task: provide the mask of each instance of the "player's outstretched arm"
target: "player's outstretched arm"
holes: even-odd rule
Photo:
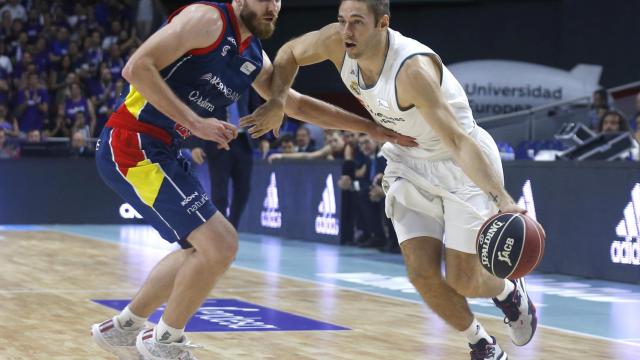
[[[223,122],[202,119],[175,95],[160,75],[160,71],[191,50],[206,47],[212,44],[212,39],[217,39],[223,28],[223,23],[218,10],[210,6],[196,4],[186,8],[176,16],[170,22],[155,33],[136,50],[123,69],[122,76],[150,103],[169,118],[186,127],[200,138],[216,141],[226,148],[229,141],[235,137],[235,128]]]
[[[279,51],[273,65],[269,61],[265,53],[262,72],[253,84],[256,89],[268,101],[260,107],[252,114],[243,118],[240,126],[250,126],[249,132],[254,137],[258,137],[272,130],[277,137],[285,111],[291,117],[329,129],[338,129],[369,133],[375,139],[379,141],[391,141],[406,146],[417,146],[413,138],[401,135],[376,124],[369,120],[317,99],[303,95],[291,89],[292,84],[299,67],[330,60],[340,69],[344,55],[341,38],[337,24],[331,24],[320,30],[306,34],[285,44]]]
[[[451,108],[442,95],[440,83],[440,67],[437,60],[427,56],[415,56],[407,61],[399,73],[397,80],[397,85],[399,100],[404,104],[414,104],[429,125],[438,135],[446,147],[450,150],[455,161],[470,179],[491,197],[501,211],[514,211],[521,212],[525,210],[518,207],[504,188],[498,171],[489,161],[475,140],[465,133],[457,121]]]

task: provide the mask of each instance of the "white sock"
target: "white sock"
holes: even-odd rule
[[[136,330],[143,328],[146,322],[146,318],[138,316],[131,312],[127,305],[122,311],[116,318],[120,326],[125,330],[131,331]]]
[[[470,344],[475,344],[482,339],[486,339],[490,343],[494,342],[479,322],[474,317],[474,319],[469,328],[461,332],[467,339]]]
[[[184,333],[184,328],[178,329],[171,327],[166,324],[162,318],[161,318],[158,324],[154,330],[154,336],[157,341],[163,343],[168,343],[177,342],[181,341]]]
[[[495,297],[500,301],[504,301],[508,296],[515,288],[515,284],[510,281],[506,279],[503,281],[505,282],[505,286],[501,293],[497,296]]]

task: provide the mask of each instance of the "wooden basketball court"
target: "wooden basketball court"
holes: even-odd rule
[[[114,359],[93,344],[89,332],[91,324],[115,315],[117,311],[95,303],[91,299],[130,299],[151,268],[167,251],[142,246],[110,243],[53,231],[0,231],[0,359]],[[357,291],[333,285],[300,280],[272,272],[263,272],[233,267],[224,277],[210,297],[215,298],[232,298],[349,328],[345,331],[297,331],[188,333],[191,341],[206,347],[194,353],[200,359],[345,359],[469,359],[468,350],[460,335],[448,327],[427,308],[419,303]],[[640,359],[640,346],[541,327],[533,341],[525,347],[517,348],[510,343],[505,326],[500,319],[478,316],[490,333],[494,334],[511,359],[527,360],[602,359]],[[266,252],[255,256],[274,256]]]

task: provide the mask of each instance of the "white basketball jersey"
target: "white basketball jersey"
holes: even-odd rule
[[[398,133],[415,138],[419,146],[415,148],[409,148],[389,143],[384,144],[385,150],[414,157],[436,160],[450,158],[450,153],[444,147],[440,139],[415,107],[407,109],[400,109],[397,98],[396,81],[397,74],[406,60],[414,55],[423,54],[427,55],[432,54],[437,55],[433,50],[417,41],[406,37],[396,31],[388,29],[389,46],[385,62],[378,81],[372,87],[366,88],[361,77],[357,61],[345,55],[341,71],[341,78],[349,90],[365,107],[369,111],[376,122]],[[476,126],[468,100],[463,88],[446,67],[442,65],[442,74],[441,89],[444,97],[453,110],[457,120],[466,132],[470,133]]]

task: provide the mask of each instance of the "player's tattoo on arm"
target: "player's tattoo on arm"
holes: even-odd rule
[[[497,204],[498,202],[498,195],[494,194],[491,192],[489,192],[489,194],[493,202]]]

